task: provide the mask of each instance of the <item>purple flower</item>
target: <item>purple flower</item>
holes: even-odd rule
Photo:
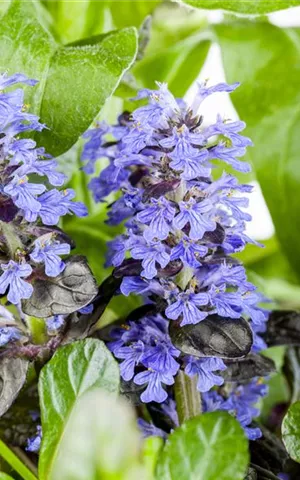
[[[134,375],[135,366],[137,365],[141,358],[144,352],[144,343],[140,340],[129,346],[125,346],[118,348],[114,351],[115,356],[120,359],[124,359],[120,365],[120,372],[122,377],[126,382],[132,379]]]
[[[26,175],[34,173],[40,176],[46,176],[48,179],[51,185],[56,186],[62,186],[66,179],[65,175],[57,171],[57,162],[54,160],[41,160],[31,159],[33,160],[28,160],[25,164],[18,168],[14,174],[21,175]]]
[[[172,227],[172,221],[174,217],[175,213],[175,209],[168,200],[167,201],[163,196],[157,199],[152,198],[150,206],[145,208],[137,214],[137,220],[142,223],[148,225],[144,232],[144,236],[147,241],[151,241],[155,238],[162,240],[167,238]]]
[[[156,141],[152,138],[153,129],[147,125],[145,127],[141,127],[140,123],[138,122],[132,124],[127,135],[123,137],[122,142],[124,146],[124,153],[129,152],[133,154],[134,158],[136,158],[135,154],[137,154],[146,147],[155,145]]]
[[[117,167],[113,163],[109,163],[111,164],[102,171],[99,177],[96,177],[91,180],[89,184],[89,188],[93,193],[94,198],[96,202],[100,202],[104,200],[102,199],[107,196],[112,192],[127,186],[129,173],[127,170]]]
[[[188,357],[188,361],[185,369],[185,373],[190,376],[198,375],[197,389],[201,392],[208,392],[212,387],[216,385],[220,386],[224,383],[224,379],[221,377],[213,373],[216,371],[225,370],[226,366],[222,360],[218,358],[214,358],[196,359],[192,357]]]
[[[179,204],[180,209],[180,213],[176,216],[173,222],[173,226],[179,230],[182,230],[189,222],[190,229],[189,233],[189,237],[193,240],[200,240],[203,236],[206,231],[212,231],[216,229],[216,224],[212,219],[211,221],[206,214],[212,210],[212,206],[209,200],[204,200],[198,203],[192,198],[188,202],[181,201]]]
[[[124,195],[113,203],[108,213],[108,219],[107,223],[111,225],[116,225],[120,223],[125,219],[133,215],[139,207],[142,199],[142,190],[134,188],[129,188],[124,193]]]
[[[242,302],[241,295],[237,292],[227,292],[225,284],[217,288],[213,285],[212,285],[209,292],[210,302],[215,308],[217,312],[220,316],[234,318],[240,318],[242,313]]]
[[[158,344],[154,347],[147,349],[144,353],[142,358],[142,362],[147,368],[164,373],[164,372],[168,372],[174,376],[178,371],[180,366],[178,362],[174,359],[180,355],[180,351],[174,347],[170,341],[166,341],[165,343]]]
[[[8,152],[11,157],[9,162],[10,166],[18,165],[21,163],[28,163],[37,160],[37,154],[35,148],[36,144],[33,140],[27,139],[19,139],[13,141],[9,146],[9,150]],[[18,176],[22,176],[26,174],[26,172],[22,172],[18,171],[13,172],[18,174]]]
[[[36,434],[28,439],[27,442],[26,450],[30,452],[37,453],[39,452],[41,444],[42,436],[42,429],[40,425],[38,425]]]
[[[199,150],[197,156],[191,157],[179,157],[174,159],[170,162],[170,166],[173,170],[178,171],[182,171],[181,178],[185,180],[190,180],[194,179],[198,177],[208,177],[211,173],[211,166],[207,163],[208,157],[208,151],[205,149]]]
[[[158,294],[163,292],[162,288],[158,282],[152,280],[148,281],[144,280],[139,277],[135,276],[129,276],[123,278],[122,283],[120,287],[121,293],[126,296],[132,293],[143,295],[153,292]]]
[[[205,138],[202,134],[198,133],[190,132],[186,125],[183,125],[178,128],[177,127],[173,127],[172,135],[166,138],[162,139],[159,143],[165,148],[173,150],[167,154],[173,159],[188,157],[194,157],[198,156],[199,152],[199,148],[195,148],[200,146],[202,147],[206,143]]]
[[[84,204],[80,202],[75,202],[71,200],[75,197],[75,193],[73,189],[67,189],[60,193],[62,194],[61,195],[60,202],[60,206],[64,211],[63,215],[68,214],[72,214],[72,213],[79,217],[83,217],[88,215],[87,209]]]
[[[39,215],[45,225],[56,225],[59,221],[60,217],[72,212],[78,216],[87,216],[87,208],[80,202],[72,202],[71,200],[75,195],[73,190],[69,189],[62,192],[55,189],[46,192],[39,197],[38,200],[40,204],[40,210],[37,212],[33,212],[25,211],[25,217],[27,221],[31,222],[35,221]]]
[[[22,335],[19,329],[15,328],[17,327],[7,326],[9,327],[0,327],[0,347],[2,347],[8,344],[8,343],[18,341],[21,337]]]
[[[209,297],[207,293],[195,293],[187,291],[188,292],[183,292],[176,295],[177,300],[175,302],[168,306],[165,312],[167,317],[170,319],[175,320],[182,316],[181,326],[188,324],[196,324],[204,319],[208,314],[208,312],[199,310],[198,306],[203,306],[209,304]]]
[[[112,265],[116,267],[121,265],[125,257],[128,241],[124,235],[119,235],[121,236],[117,236],[113,241],[107,242],[108,250],[108,252],[106,266],[108,266]]]
[[[179,259],[183,262],[184,265],[193,268],[197,268],[202,265],[199,259],[207,254],[208,250],[206,246],[199,244],[199,242],[193,240],[186,236],[184,236],[182,240],[178,243],[176,247],[173,247],[172,252],[171,250],[170,260],[174,260]]]
[[[40,210],[38,212],[26,211],[25,209],[25,219],[30,222],[36,221],[39,215],[41,217],[42,221],[45,225],[55,225],[59,222],[60,216],[64,215],[65,209],[60,205],[61,193],[57,189],[53,189],[47,192],[46,192],[39,197]]]
[[[47,328],[49,333],[55,332],[59,330],[64,324],[64,316],[62,315],[56,315],[48,319],[47,320]]]
[[[39,263],[45,263],[45,274],[51,277],[55,277],[59,275],[65,268],[65,264],[60,257],[60,255],[70,254],[70,245],[66,243],[61,243],[53,239],[53,235],[51,234],[37,239],[34,243],[34,249],[30,255],[30,257],[34,262]]]
[[[84,315],[87,315],[92,313],[94,309],[94,308],[93,304],[90,304],[86,306],[79,309],[78,312]]]
[[[19,264],[12,260],[10,260],[8,264],[1,264],[0,266],[4,273],[0,276],[0,293],[4,294],[9,287],[7,297],[10,302],[14,304],[19,304],[21,299],[28,299],[31,295],[33,291],[33,287],[27,282],[22,279],[28,277],[32,273],[32,269],[30,265],[26,264]]]
[[[165,268],[168,264],[170,259],[170,255],[168,254],[164,245],[159,242],[152,242],[148,244],[146,242],[143,244],[138,244],[132,247],[131,248],[131,254],[134,259],[141,259],[143,268],[141,275],[147,279],[151,279],[156,276],[157,272],[156,264],[160,264],[161,268]]]
[[[26,75],[20,73],[16,73],[10,76],[5,72],[5,73],[1,74],[0,77],[0,90],[2,90],[17,83],[21,83],[26,84],[32,86],[37,85],[38,81],[33,79],[29,79]]]
[[[236,170],[245,173],[251,172],[251,168],[248,163],[237,160],[236,157],[240,157],[245,155],[246,149],[243,147],[237,147],[227,148],[224,144],[220,144],[214,147],[213,147],[208,150],[210,160],[211,159],[218,159],[223,161],[232,166]]]
[[[216,124],[212,125],[205,130],[204,135],[208,138],[215,135],[222,135],[229,139],[232,143],[232,146],[241,147],[245,147],[253,145],[252,141],[248,138],[240,135],[237,133],[241,131],[247,126],[244,122],[240,121],[231,122],[227,122],[218,114]]]
[[[142,433],[144,439],[145,438],[152,436],[157,436],[163,438],[167,438],[167,434],[161,429],[157,427],[152,423],[147,423],[144,419],[140,418],[138,418],[138,425]]]
[[[4,192],[10,195],[14,201],[15,205],[26,212],[32,213],[36,213],[40,211],[41,205],[36,196],[46,191],[45,185],[39,184],[28,183],[28,176],[19,177],[16,175],[10,183],[4,187]]]
[[[229,85],[225,83],[221,83],[214,85],[210,87],[206,87],[206,82],[204,83],[199,83],[198,86],[198,90],[197,95],[192,106],[192,108],[193,112],[197,112],[201,104],[206,98],[212,94],[217,93],[225,92],[230,93],[236,89],[236,88],[241,84],[237,82],[231,85]]]
[[[168,125],[168,121],[176,115],[179,109],[178,104],[173,96],[169,91],[165,83],[158,83],[159,89],[157,90],[141,89],[136,99],[149,98],[149,104],[135,110],[132,115],[137,122],[158,128],[166,128]]]
[[[135,376],[134,381],[137,385],[142,385],[147,384],[147,388],[141,395],[141,400],[146,403],[153,402],[161,403],[165,401],[168,396],[162,385],[170,385],[174,384],[174,379],[171,373],[167,373],[157,372],[149,369],[149,370],[139,373]]]
[[[254,325],[258,326],[258,327],[264,324],[268,318],[269,312],[263,308],[259,308],[257,304],[263,300],[261,295],[252,291],[249,291],[242,295],[242,304],[244,312],[249,315]]]

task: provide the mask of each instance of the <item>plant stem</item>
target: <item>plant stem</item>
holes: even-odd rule
[[[1,439],[0,442],[0,455],[18,474],[25,480],[37,480],[37,478],[27,467],[12,451]]]
[[[191,377],[187,376],[181,369],[176,377],[175,384],[175,398],[177,406],[177,411],[180,425],[187,420],[196,416],[200,414],[202,410],[200,393],[197,389],[197,376]]]
[[[36,344],[43,344],[46,342],[47,338],[45,320],[40,318],[38,318],[31,316],[26,316],[26,322],[29,329],[31,333],[33,343]]]
[[[0,230],[2,234],[5,238],[7,243],[8,248],[11,258],[14,258],[16,251],[23,248],[22,242],[20,241],[19,237],[16,232],[13,225],[2,221],[0,221]]]

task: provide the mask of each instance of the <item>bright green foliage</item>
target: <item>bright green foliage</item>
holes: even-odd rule
[[[190,10],[174,4],[166,4],[156,9],[153,15],[150,41],[143,59],[135,64],[133,72],[139,84],[149,88],[155,88],[155,81],[167,82],[171,91],[177,96],[183,96],[197,77],[205,61],[211,42],[211,34],[207,29],[207,25],[204,16],[199,12]]]
[[[158,461],[157,472],[157,480],[189,480],[193,478],[199,480],[243,480],[249,460],[248,444],[241,426],[232,416],[224,412],[214,412],[201,415],[189,420],[171,434]]]
[[[12,469],[20,475],[22,479],[27,480],[37,480],[36,476],[30,471],[27,467],[16,455],[1,439],[0,441],[0,457],[4,459],[12,468]],[[0,473],[0,480],[6,480],[11,479],[11,477],[5,476],[5,474]],[[1,479],[1,474],[4,477]]]
[[[101,388],[112,394],[117,394],[119,386],[119,372],[117,363],[103,343],[95,339],[86,339],[63,347],[57,351],[51,360],[42,370],[39,380],[39,389],[43,436],[39,464],[39,470],[40,480],[47,480],[51,478],[54,462],[60,449],[61,442],[64,437],[70,416],[78,401],[84,393],[95,388]]]
[[[39,4],[32,0],[24,2],[20,0],[13,0],[10,7],[2,19],[0,27],[0,70],[9,70],[10,73],[21,72],[40,81],[37,87],[27,89],[27,101],[30,105],[30,111],[41,116],[41,121],[50,128],[40,134],[36,140],[51,154],[58,155],[69,149],[78,139],[81,134],[88,128],[108,97],[113,93],[125,71],[129,68],[135,58],[137,46],[137,36],[135,28],[129,28],[98,38],[96,43],[91,42],[81,46],[62,47],[56,43],[54,39],[44,27]]]
[[[188,4],[194,7],[204,9],[222,9],[234,12],[245,14],[252,14],[259,15],[280,10],[299,5],[300,4],[299,0],[183,0]]]
[[[300,402],[295,402],[297,403],[292,404],[289,409],[283,420],[282,427],[282,438],[286,448],[288,452],[292,459],[300,463]]]
[[[44,7],[48,10],[51,21],[50,26],[55,36],[63,43],[69,43],[87,37],[98,34],[111,29],[110,17],[107,13],[112,0],[103,0],[99,1],[91,0],[72,1],[58,0],[42,0]]]

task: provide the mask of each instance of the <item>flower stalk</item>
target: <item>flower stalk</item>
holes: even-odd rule
[[[218,115],[215,124],[205,125],[201,112],[202,102],[211,94],[234,91],[239,85],[222,83],[214,86],[201,85],[192,106],[173,96],[165,84],[158,84],[158,90],[141,89],[137,97],[149,102],[130,113],[124,112],[113,127],[102,123],[84,135],[88,140],[83,149],[84,171],[94,173],[96,159],[106,157],[110,164],[89,185],[96,201],[103,201],[112,191],[121,191],[122,195],[110,206],[107,223],[114,225],[125,221],[125,232],[110,243],[108,265],[116,266],[116,275],[124,276],[119,290],[124,295],[139,294],[151,305],[153,314],[136,319],[130,314],[126,326],[114,330],[109,348],[120,361],[122,381],[133,383],[140,393],[140,400],[148,405],[158,404],[157,408],[169,416],[175,427],[181,421],[200,412],[199,398],[201,392],[203,412],[221,409],[235,413],[251,439],[261,436],[260,430],[249,426],[258,412],[253,405],[267,389],[255,380],[245,387],[233,383],[226,389],[221,388],[224,383],[222,371],[227,369],[226,360],[245,357],[251,350],[254,354],[264,348],[264,342],[260,334],[264,329],[269,313],[258,305],[264,299],[247,279],[244,266],[231,255],[239,252],[249,243],[255,243],[245,233],[246,222],[252,218],[244,209],[249,205],[246,195],[252,191],[251,185],[240,185],[234,176],[225,172],[216,181],[212,175],[214,160],[219,160],[240,172],[250,172],[250,165],[239,159],[253,142],[239,133],[246,127],[242,121],[229,121]],[[174,397],[177,404],[176,416]]]
[[[190,419],[202,413],[201,398],[200,393],[197,388],[197,377],[190,377],[180,370],[177,375],[175,380],[174,391],[177,410],[179,425]]]

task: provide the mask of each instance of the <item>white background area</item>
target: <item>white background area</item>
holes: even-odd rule
[[[247,210],[252,216],[252,221],[247,223],[247,234],[254,239],[265,240],[271,237],[274,233],[274,228],[273,223],[259,185],[257,182],[251,182],[254,187],[253,191],[249,196],[249,207]],[[201,113],[205,119],[205,123],[215,123],[217,113],[220,113],[222,117],[229,119],[236,120],[238,116],[230,99],[229,94],[223,93],[210,96],[205,100],[201,106]],[[221,58],[220,47],[214,43],[211,48],[198,80],[203,81],[208,79],[208,85],[213,85],[217,83],[226,81]],[[300,7],[296,7],[290,9],[274,13],[269,15],[270,22],[280,27],[300,27]],[[212,11],[207,15],[211,23],[218,23],[222,21],[223,15],[222,11]],[[187,93],[186,96],[187,101],[192,101],[198,86],[193,85]]]

